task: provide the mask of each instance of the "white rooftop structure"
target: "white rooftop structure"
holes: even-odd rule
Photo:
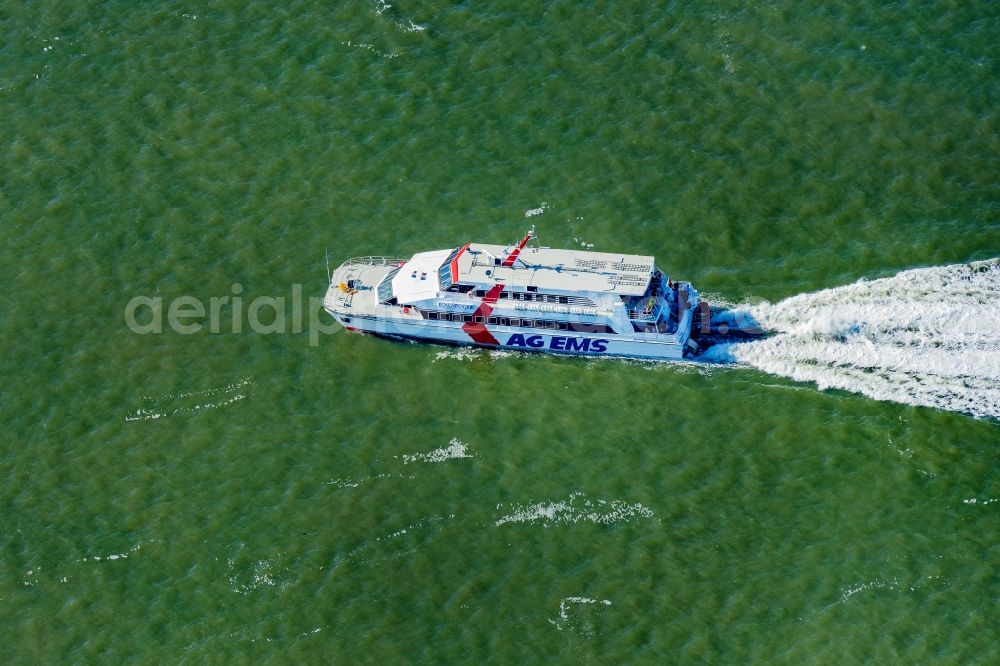
[[[393,292],[400,304],[410,304],[424,299],[437,297],[440,287],[438,269],[451,253],[452,249],[417,253],[401,267],[392,279]]]

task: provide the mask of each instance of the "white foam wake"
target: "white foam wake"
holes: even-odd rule
[[[253,383],[253,378],[248,377],[221,387],[189,392],[151,396],[139,396],[144,406],[125,415],[125,421],[154,420],[180,414],[191,414],[221,408],[247,398],[251,394],[243,389]]]
[[[619,500],[591,499],[581,492],[575,492],[570,495],[569,499],[557,502],[540,502],[527,505],[515,505],[513,510],[495,521],[496,526],[513,523],[537,523],[546,527],[557,524],[568,524],[584,522],[606,525],[628,522],[636,518],[653,518],[654,514],[651,510],[639,503],[632,504]]]
[[[596,599],[585,597],[570,596],[563,598],[560,602],[558,619],[548,621],[561,631],[567,628],[589,637],[595,635],[593,617],[587,618],[581,613],[582,609],[590,606],[598,609],[602,606],[612,606],[612,601],[604,599]]]
[[[987,261],[904,271],[894,276],[796,296],[774,304],[763,304],[734,311],[734,315],[752,317],[764,330],[778,333],[764,340],[730,345],[711,351],[717,360],[720,354],[770,373],[816,383],[820,389],[837,388],[863,394],[873,398],[967,413],[980,417],[1000,417],[1000,258]]]
[[[428,453],[403,454],[402,458],[405,465],[414,462],[423,462],[432,463],[441,462],[452,459],[463,458],[470,458],[474,457],[470,451],[468,445],[455,438],[449,441],[449,446],[437,449]]]

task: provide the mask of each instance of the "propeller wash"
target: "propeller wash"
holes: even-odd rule
[[[720,314],[713,327],[730,321],[753,320],[772,336],[753,342],[717,345],[705,353],[714,361],[736,361],[772,374],[816,383],[820,389],[839,388],[878,399],[967,413],[979,417],[1000,419],[1000,258],[986,261],[904,271],[892,277],[868,281],[792,297],[778,303],[734,308]]]

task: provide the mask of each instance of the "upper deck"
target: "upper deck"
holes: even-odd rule
[[[512,262],[503,260],[510,256],[514,248],[507,246],[472,243],[464,247],[453,260],[450,272],[454,282],[479,285],[503,283],[505,287],[526,289],[530,287],[542,291],[560,293],[608,293],[626,296],[639,296],[646,292],[654,271],[654,259],[650,256],[544,248],[523,248]]]

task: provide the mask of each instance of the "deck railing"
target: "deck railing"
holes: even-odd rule
[[[342,264],[343,267],[362,265],[367,266],[391,266],[398,265],[404,262],[403,258],[388,256],[363,256],[349,259]]]
[[[637,321],[654,321],[658,318],[659,314],[662,309],[662,304],[657,303],[652,310],[642,309],[626,309],[629,319]]]

